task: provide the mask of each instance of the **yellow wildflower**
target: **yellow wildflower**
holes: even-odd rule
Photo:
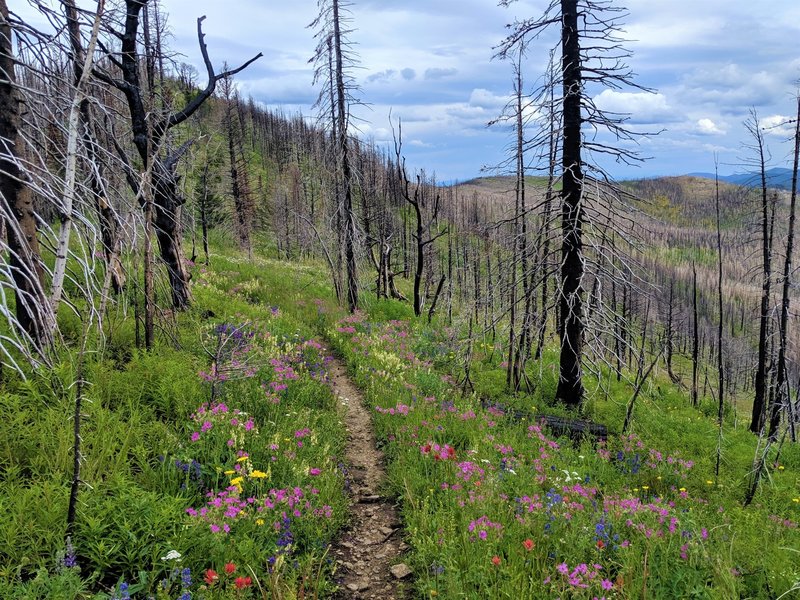
[[[234,470],[227,470],[223,472],[225,473],[223,474],[228,475],[232,475],[236,473],[236,471]]]
[[[258,470],[254,470],[249,477],[254,478],[266,478],[267,474],[262,471]]]
[[[242,483],[244,478],[240,476],[231,480],[231,485],[238,486]]]
[[[238,457],[236,462],[243,462],[248,460],[249,456],[245,455],[245,456]]]
[[[260,518],[259,518],[255,520],[255,524],[258,526],[263,526],[265,522],[264,519]]]

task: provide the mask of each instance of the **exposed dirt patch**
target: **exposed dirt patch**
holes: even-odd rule
[[[363,404],[363,396],[348,377],[345,366],[337,357],[329,363],[329,375],[335,392],[346,409],[345,419],[348,435],[346,458],[350,471],[351,523],[333,545],[333,555],[337,563],[335,577],[340,586],[336,599],[364,599],[401,600],[411,597],[409,590],[412,574],[402,563],[401,555],[407,546],[403,541],[400,521],[394,503],[381,495],[381,486],[385,477],[382,453],[377,449],[369,411]]]

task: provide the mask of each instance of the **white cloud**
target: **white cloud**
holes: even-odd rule
[[[722,129],[712,120],[708,118],[700,118],[696,124],[696,133],[703,135],[724,135],[726,132]]]
[[[775,136],[783,138],[790,136],[794,133],[794,126],[792,122],[792,118],[788,116],[778,115],[772,115],[758,120],[766,135]]]
[[[484,88],[477,88],[472,90],[469,99],[469,105],[471,106],[497,110],[499,112],[508,102],[511,96],[502,95],[498,95]]]
[[[595,105],[605,111],[622,115],[629,115],[628,123],[636,124],[665,123],[678,120],[677,112],[669,106],[665,95],[658,93],[636,92],[619,92],[614,90],[606,89],[594,98]]]

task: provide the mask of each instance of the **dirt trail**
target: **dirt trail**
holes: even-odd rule
[[[402,541],[400,523],[395,506],[390,500],[381,496],[379,492],[385,476],[382,453],[377,449],[369,410],[364,407],[362,394],[351,381],[341,360],[334,358],[329,364],[329,374],[335,392],[346,409],[345,421],[348,432],[346,458],[350,471],[351,523],[333,544],[333,556],[337,562],[335,578],[341,585],[335,599],[363,599],[402,600],[410,597],[411,571],[402,563],[401,556],[407,545]]]

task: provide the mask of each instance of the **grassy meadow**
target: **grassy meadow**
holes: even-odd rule
[[[342,356],[365,397],[387,462],[386,493],[399,501],[416,593],[420,598],[709,598],[800,598],[800,448],[787,443],[769,456],[768,473],[752,505],[742,507],[757,440],[731,417],[724,427],[720,476],[714,476],[718,431],[711,397],[693,409],[687,393],[659,373],[649,380],[637,404],[630,433],[619,435],[632,388],[609,372],[587,382],[592,392],[581,417],[608,426],[607,440],[559,438],[533,416],[539,414],[574,417],[552,403],[558,370],[555,346],[528,365],[533,390],[513,397],[506,392],[503,347],[489,338],[476,339],[469,354],[471,389],[463,389],[466,332],[455,322],[415,320],[407,303],[366,298],[364,309],[350,316],[337,307],[323,265],[263,258],[268,250],[248,259],[216,243],[210,267],[193,265],[194,308],[162,322],[158,347],[149,353],[135,349],[133,316],[118,312],[108,318],[104,338],[91,341],[85,369],[81,486],[74,534],[64,543],[72,463],[72,414],[75,397],[76,359],[67,353],[53,371],[20,378],[5,372],[0,400],[4,417],[0,425],[0,598],[119,598],[196,599],[329,597],[337,586],[328,544],[347,520],[348,470],[342,459],[346,437],[338,404],[327,382],[325,342]],[[80,338],[80,322],[64,317],[65,337]]]

